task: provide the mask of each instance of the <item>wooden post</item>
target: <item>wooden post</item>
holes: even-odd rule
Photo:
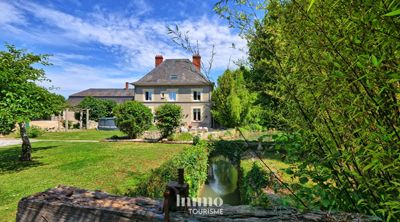
[[[65,111],[65,131],[68,131],[69,126],[68,119],[68,113],[69,109],[67,108]]]
[[[83,127],[83,112],[84,111],[80,110],[80,129],[84,128]]]
[[[86,109],[86,129],[89,129],[89,109]]]
[[[58,120],[57,118],[58,122],[58,131],[61,131],[61,112],[59,112],[58,115]]]

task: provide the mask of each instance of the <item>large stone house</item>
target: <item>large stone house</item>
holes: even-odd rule
[[[183,121],[185,126],[194,128],[201,127],[212,127],[212,120],[210,111],[211,105],[211,92],[213,88],[213,83],[208,80],[200,71],[201,61],[201,57],[194,54],[192,62],[188,59],[169,59],[163,60],[162,56],[159,55],[155,57],[155,68],[139,80],[133,83],[135,94],[135,100],[141,102],[150,108],[154,112],[157,107],[166,103],[173,103],[181,106],[183,111]]]
[[[194,54],[192,62],[188,59],[165,59],[160,55],[155,56],[155,68],[148,73],[136,82],[125,84],[125,88],[117,89],[89,89],[71,95],[68,100],[69,104],[73,106],[77,105],[85,96],[92,96],[96,98],[109,99],[113,100],[119,103],[129,100],[135,100],[141,102],[152,110],[153,114],[160,105],[167,103],[172,103],[181,106],[183,111],[183,123],[185,127],[191,127],[195,128],[202,127],[212,127],[212,119],[210,110],[211,106],[211,92],[213,88],[213,83],[208,80],[201,72],[201,57]],[[133,85],[132,89],[128,85]]]

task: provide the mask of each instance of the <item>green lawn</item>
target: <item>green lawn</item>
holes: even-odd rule
[[[35,139],[63,140],[100,140],[104,139],[109,138],[115,135],[118,136],[124,136],[125,134],[118,130],[112,131],[104,131],[98,130],[92,129],[94,130],[71,131],[67,132],[47,132],[40,136]]]
[[[36,193],[61,184],[75,186],[90,189],[99,189],[116,194],[122,194],[129,188],[133,188],[141,177],[151,169],[155,168],[181,151],[188,145],[166,144],[138,143],[112,143],[102,142],[98,143],[72,142],[38,142],[33,144],[33,161],[30,163],[22,163],[17,160],[20,153],[20,146],[16,146],[0,147],[0,221],[15,221],[15,215],[18,201],[23,197]],[[88,131],[91,137],[71,134],[71,136],[61,135],[58,138],[79,139],[100,139],[108,133],[112,134],[115,133],[105,132],[97,136]],[[55,134],[50,138],[54,139]]]

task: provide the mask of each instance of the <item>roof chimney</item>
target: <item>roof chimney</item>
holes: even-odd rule
[[[156,67],[162,63],[163,61],[163,56],[161,55],[156,55],[155,58],[155,67]]]
[[[126,82],[125,85],[125,90],[128,90],[129,88],[129,82]]]
[[[193,55],[193,57],[192,62],[195,67],[196,67],[199,72],[200,72],[201,64],[201,56],[198,54],[197,54]]]

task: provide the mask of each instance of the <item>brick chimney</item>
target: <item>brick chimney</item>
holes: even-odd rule
[[[129,88],[129,82],[126,82],[125,85],[125,90],[128,90]]]
[[[201,64],[201,56],[197,54],[193,55],[193,57],[192,62],[195,67],[196,67],[199,72],[200,72]]]
[[[156,67],[162,63],[163,61],[163,56],[161,55],[156,55],[155,58],[155,67]]]

